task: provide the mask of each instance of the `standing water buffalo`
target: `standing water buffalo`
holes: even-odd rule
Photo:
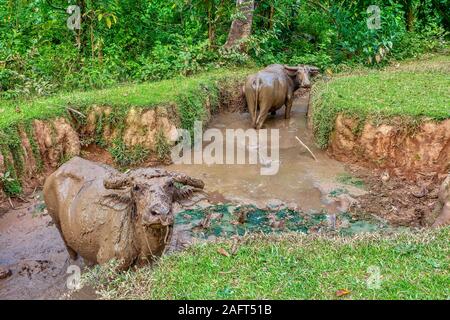
[[[290,118],[290,114],[292,106],[294,92],[300,87],[304,87],[308,88],[311,86],[310,75],[316,75],[319,71],[318,67],[304,65],[296,67],[289,67],[278,64],[274,64],[267,67],[261,71],[248,77],[244,86],[244,91],[246,98],[248,107],[252,120],[252,126],[259,130],[262,127],[269,112],[274,113],[284,105],[286,106],[285,115],[286,119]]]
[[[200,180],[191,178],[181,173],[172,173],[159,169],[146,168],[133,170],[127,173],[121,173],[111,167],[75,157],[47,178],[44,187],[44,197],[49,213],[60,232],[71,258],[75,260],[78,254],[90,262],[102,264],[114,258],[121,261],[119,268],[124,269],[136,263],[141,264],[156,256],[161,255],[171,235],[173,225],[172,202],[203,188],[205,184]]]

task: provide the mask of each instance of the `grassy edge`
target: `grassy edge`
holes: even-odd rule
[[[412,60],[380,70],[355,70],[355,73],[343,72],[330,79],[326,77],[316,82],[313,86],[311,94],[312,124],[317,145],[322,148],[328,147],[331,134],[334,129],[336,119],[339,114],[349,117],[357,121],[354,134],[359,134],[364,125],[368,121],[375,125],[386,124],[400,125],[407,128],[409,132],[413,132],[424,120],[440,121],[450,118],[450,76],[450,56],[435,56],[422,60]],[[385,80],[389,85],[383,85]],[[434,81],[434,77],[439,79]]]
[[[336,291],[345,289],[350,293],[340,298],[361,299],[448,299],[450,295],[448,284],[450,280],[448,255],[449,251],[448,240],[450,233],[450,226],[437,230],[405,231],[389,235],[381,234],[362,234],[352,237],[344,237],[290,233],[279,235],[253,235],[243,238],[236,255],[226,256],[219,253],[219,249],[229,251],[233,244],[233,240],[222,240],[212,243],[198,243],[182,252],[162,257],[154,267],[148,266],[119,273],[114,270],[115,262],[102,266],[96,266],[83,275],[83,282],[96,288],[101,299],[339,299]],[[380,279],[379,285],[370,281]]]

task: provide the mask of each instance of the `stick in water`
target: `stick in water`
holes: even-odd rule
[[[304,144],[296,135],[296,138],[302,146],[306,148],[310,154],[311,154],[315,161],[318,161],[316,157],[306,144]]]

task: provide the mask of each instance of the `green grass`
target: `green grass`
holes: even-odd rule
[[[313,105],[314,111],[313,120],[316,137],[319,145],[324,148],[328,145],[329,137],[334,127],[334,121],[339,113],[358,119],[362,123],[369,118],[375,122],[388,121],[394,117],[402,117],[405,122],[410,124],[419,122],[424,118],[439,120],[450,118],[450,57],[439,56],[426,62],[422,61],[410,62],[397,68],[391,67],[383,71],[368,71],[360,73],[338,76],[330,81],[321,81],[314,87]]]
[[[114,160],[116,164],[122,167],[127,167],[127,166],[139,164],[146,159],[150,152],[140,145],[137,145],[132,147],[128,147],[124,144],[122,140],[116,139],[112,142],[112,146],[108,148],[108,150]]]
[[[110,266],[96,267],[83,276],[86,282],[96,284],[100,297],[107,299],[446,299],[450,299],[449,246],[450,227],[437,230],[430,230],[413,233],[409,231],[391,235],[367,234],[351,238],[316,236],[290,233],[279,236],[253,236],[244,240],[235,255],[227,256],[218,253],[219,248],[231,252],[232,241],[194,245],[182,253],[164,256],[154,268],[144,267],[136,270],[117,273]],[[351,292],[343,297],[337,297],[336,292],[344,289]],[[381,280],[378,288],[373,281],[377,279],[377,270]]]
[[[36,99],[29,101],[10,101],[0,100],[0,130],[28,120],[39,119],[48,119],[65,113],[67,107],[73,107],[79,109],[83,109],[95,105],[111,106],[115,108],[144,107],[150,107],[180,102],[180,98],[187,96],[195,91],[197,96],[199,94],[198,90],[200,85],[221,81],[225,78],[242,77],[251,71],[247,69],[233,70],[220,69],[215,71],[205,73],[191,77],[183,77],[157,82],[137,84],[127,84],[112,88],[102,90],[80,91],[76,91],[68,93],[63,93],[47,98]]]
[[[337,176],[336,181],[343,184],[354,186],[360,188],[364,188],[365,185],[363,180],[362,180],[347,173],[342,173]]]

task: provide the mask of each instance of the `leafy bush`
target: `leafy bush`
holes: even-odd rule
[[[163,131],[161,130],[157,132],[156,139],[156,152],[158,159],[162,161],[166,159],[170,153],[170,146],[168,143]]]
[[[430,52],[438,51],[446,47],[445,37],[449,34],[444,28],[435,24],[426,26],[421,32],[408,32],[404,33],[398,43],[397,47],[393,47],[393,56],[397,59],[415,58],[425,53]]]
[[[113,141],[112,146],[108,150],[116,163],[121,167],[125,167],[138,164],[143,162],[147,158],[149,154],[149,150],[140,145],[138,145],[131,147],[126,146],[122,140],[118,139]]]
[[[7,196],[13,196],[18,195],[22,193],[22,187],[20,183],[17,179],[13,178],[10,171],[6,171],[6,173],[0,173],[0,181],[3,186],[3,190]]]

